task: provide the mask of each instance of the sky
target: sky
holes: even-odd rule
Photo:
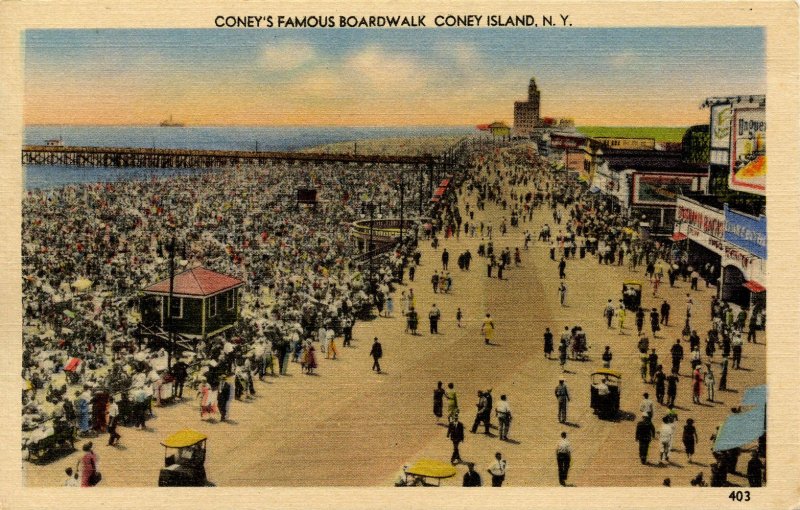
[[[80,30],[32,30],[24,33],[24,116],[26,124],[97,125],[155,125],[169,116],[188,125],[303,126],[467,126],[501,120],[513,123],[513,101],[526,100],[528,81],[534,76],[541,92],[541,116],[573,118],[578,125],[629,126],[684,126],[708,122],[708,112],[698,106],[708,96],[765,94],[766,82],[764,29],[756,27],[723,28],[645,28],[641,29],[525,28],[422,29]]]

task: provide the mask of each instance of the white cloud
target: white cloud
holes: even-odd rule
[[[287,71],[299,68],[312,62],[317,58],[317,53],[314,47],[306,42],[302,41],[284,41],[268,45],[263,51],[262,56],[262,65],[268,71],[274,71],[276,72]]]

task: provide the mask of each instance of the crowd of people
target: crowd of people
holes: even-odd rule
[[[253,377],[286,374],[291,362],[297,362],[307,374],[318,368],[317,352],[335,358],[338,353],[334,338],[342,336],[347,347],[355,321],[370,313],[375,303],[389,301],[399,269],[413,253],[413,232],[408,232],[406,243],[376,261],[372,271],[362,271],[356,260],[360,254],[349,237],[349,224],[367,217],[366,202],[375,205],[376,218],[399,216],[400,196],[398,171],[384,167],[296,166],[276,163],[266,166],[244,166],[178,177],[80,185],[28,191],[23,200],[22,252],[23,330],[23,427],[26,443],[35,443],[73,424],[84,437],[108,431],[111,398],[118,397],[121,423],[144,427],[156,404],[174,398],[197,395],[203,418],[220,414],[226,420],[233,399],[248,398],[254,394]],[[243,280],[240,317],[235,329],[198,343],[191,349],[168,353],[169,345],[141,333],[138,303],[141,289],[167,276],[171,253],[178,271],[199,265]],[[308,187],[317,189],[318,204],[298,215],[295,190]],[[405,178],[406,212],[416,203],[422,188]]]

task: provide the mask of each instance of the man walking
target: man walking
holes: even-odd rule
[[[453,442],[453,452],[451,458],[451,464],[455,464],[463,461],[460,457],[459,444],[465,440],[463,424],[459,420],[457,414],[450,418],[448,427],[447,436]]]
[[[438,272],[434,270],[433,276],[432,274],[431,281],[434,294],[438,292],[438,287],[440,282],[440,278]]]
[[[555,395],[557,399],[558,403],[558,419],[559,423],[566,423],[567,419],[567,404],[570,399],[569,391],[563,379],[561,379],[558,386],[555,389]]]
[[[710,402],[714,402],[715,390],[715,378],[711,363],[706,363],[706,370],[704,380],[707,390],[707,400]]]
[[[564,258],[562,257],[560,261],[558,266],[559,272],[559,278],[563,280],[564,278],[565,280],[565,271],[566,263]]]
[[[721,391],[727,391],[727,384],[728,366],[729,360],[728,356],[723,356],[721,367],[721,372],[719,385],[718,389]]]
[[[109,397],[108,414],[109,418],[108,427],[108,431],[110,435],[108,445],[111,446],[121,438],[120,434],[117,431],[119,412],[119,408],[115,401],[113,396]]]
[[[382,347],[377,337],[375,337],[374,342],[371,349],[370,354],[374,361],[372,368],[373,371],[377,371],[378,375],[381,373],[381,369],[379,361],[382,356]]]
[[[437,307],[435,302],[429,312],[430,332],[432,334],[438,334],[438,323],[440,319],[441,315],[440,311]]]
[[[677,384],[679,379],[677,374],[674,373],[667,377],[667,406],[669,407],[674,406],[676,395],[677,397]]]
[[[658,311],[654,308],[651,309],[650,316],[651,327],[652,333],[654,338],[657,338],[657,333],[660,329],[659,322],[659,315]]]
[[[557,447],[556,454],[557,460],[559,481],[560,485],[565,486],[571,461],[571,445],[567,437],[567,432],[561,432],[561,439]]]
[[[649,382],[653,383],[655,374],[658,366],[658,355],[654,347],[648,357],[648,362]]]
[[[508,433],[512,416],[509,404],[508,404],[506,395],[501,395],[500,400],[496,409],[496,413],[499,423],[499,434],[500,440],[508,440]]]
[[[227,378],[223,375],[220,382],[217,397],[217,405],[221,417],[221,421],[226,421],[228,412],[228,407],[231,397],[231,385]]]
[[[639,453],[641,464],[647,464],[647,457],[650,443],[655,436],[655,429],[650,416],[643,413],[642,419],[637,424],[635,435],[635,439],[639,444]]]
[[[567,288],[564,282],[562,281],[559,286],[559,290],[558,288],[559,294],[560,304],[562,307],[566,306],[566,302]]]
[[[471,431],[474,435],[475,434],[480,423],[483,423],[485,428],[485,434],[489,435],[489,425],[491,409],[487,396],[484,392],[478,391],[479,402],[476,404],[477,412]]]
[[[608,329],[611,329],[612,325],[612,321],[614,314],[614,307],[611,299],[609,299],[606,306],[604,310],[604,316],[606,319]]]
[[[658,365],[657,370],[654,376],[654,380],[655,388],[656,398],[659,403],[663,405],[664,403],[665,387],[666,377],[662,369],[662,365]]]
[[[500,452],[496,452],[495,457],[495,461],[488,470],[488,471],[492,477],[492,487],[501,487],[504,481],[506,472],[507,464],[506,460],[502,458],[502,454]]]
[[[643,395],[643,400],[640,405],[640,411],[644,417],[645,415],[652,420],[654,413],[654,406],[653,402],[649,398],[649,393],[645,392]]]
[[[660,309],[661,315],[661,322],[664,326],[668,326],[669,320],[670,309],[671,307],[665,299],[662,304]]]
[[[441,258],[443,271],[448,271],[449,254],[446,248],[444,248]]]
[[[676,343],[671,348],[672,366],[671,370],[672,374],[679,374],[680,363],[684,356],[684,352],[683,348],[680,343],[680,339],[676,339]]]
[[[544,334],[544,354],[547,359],[551,359],[551,355],[553,351],[553,335],[548,326]]]

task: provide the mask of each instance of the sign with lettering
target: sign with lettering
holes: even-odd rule
[[[648,174],[634,173],[633,178],[633,201],[634,205],[676,206],[678,196],[697,189],[699,176],[674,174]]]
[[[561,135],[554,133],[550,135],[550,147],[558,149],[577,149],[585,144],[585,138],[577,136]]]
[[[710,129],[711,139],[710,143],[711,149],[721,149],[727,152],[730,148],[731,121],[732,115],[732,109],[731,104],[718,104],[711,107]]]
[[[726,205],[724,210],[725,220],[725,231],[724,240],[743,249],[759,258],[767,260],[767,221],[765,216],[760,216],[755,218],[748,215],[731,210]]]
[[[732,124],[729,183],[731,189],[762,195],[766,195],[766,174],[767,170],[766,147],[766,116],[764,106],[755,108],[737,108],[733,110]]]
[[[710,250],[722,255],[721,241],[724,236],[724,216],[723,212],[680,197],[677,202],[676,217],[676,231],[686,234],[688,238]]]

